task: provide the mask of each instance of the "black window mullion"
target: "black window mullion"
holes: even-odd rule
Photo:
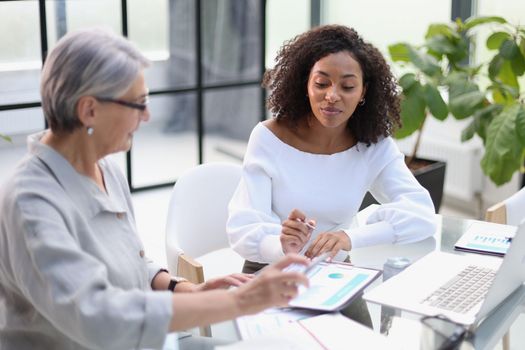
[[[203,139],[204,133],[203,110],[203,94],[202,71],[203,73],[202,64],[202,35],[201,16],[202,18],[201,0],[196,0],[195,5],[195,17],[196,43],[195,47],[196,51],[196,59],[197,63],[196,68],[196,111],[197,123],[198,145],[198,163],[203,164]]]
[[[122,35],[127,38],[128,36],[128,17],[127,4],[127,0],[121,0],[121,22],[122,20],[121,27]],[[126,152],[126,174],[129,187],[131,192],[136,191],[133,185],[132,164],[132,155],[131,149]]]
[[[261,47],[261,72],[260,81],[262,82],[263,77],[266,70],[265,64],[266,58],[265,41],[266,43],[266,0],[261,0],[260,3],[261,8],[260,9],[261,12],[260,17],[260,25]],[[265,105],[266,97],[266,90],[260,86],[261,94],[261,116],[260,120],[263,121],[266,119],[266,103]]]
[[[321,23],[321,0],[311,0],[310,5],[310,27],[315,27],[320,25]]]
[[[47,56],[48,48],[47,32],[47,28],[46,7],[45,0],[39,0],[39,12],[40,30],[41,52],[41,57],[42,63],[43,65]],[[48,127],[47,119],[43,115],[44,121],[44,126],[46,130]],[[39,101],[38,105],[40,106],[41,104]],[[29,103],[25,105],[30,105]],[[21,108],[26,108],[25,106]]]

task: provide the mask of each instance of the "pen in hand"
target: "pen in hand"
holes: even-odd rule
[[[306,225],[309,229],[313,231],[314,229],[315,231],[316,226],[310,223],[309,220],[305,219],[306,220],[302,220],[298,218],[297,217],[296,221],[300,222]]]

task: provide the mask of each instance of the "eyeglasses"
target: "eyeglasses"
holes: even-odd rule
[[[439,350],[453,350],[459,348],[463,340],[468,335],[468,331],[466,327],[460,324],[454,322],[444,315],[438,315],[434,316],[426,316],[421,318],[421,322],[435,333],[440,339],[439,344],[435,348]]]
[[[101,97],[95,97],[98,101],[105,102],[109,102],[114,103],[134,109],[140,110],[141,111],[145,111],[147,107],[149,102],[149,98],[147,96],[143,103],[135,103],[122,100],[118,99],[109,98]]]

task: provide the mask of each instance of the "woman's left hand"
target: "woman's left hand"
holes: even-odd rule
[[[217,289],[226,289],[232,286],[237,287],[253,279],[254,275],[250,274],[238,273],[234,273],[236,274],[231,274],[226,276],[215,278],[210,279],[201,284],[195,285],[194,291],[203,291]]]
[[[345,250],[347,251],[351,250],[351,243],[350,239],[347,234],[343,231],[337,231],[335,232],[326,232],[319,234],[313,242],[305,253],[305,256],[309,258],[313,258],[318,256],[325,252],[330,252],[330,260],[341,250]]]

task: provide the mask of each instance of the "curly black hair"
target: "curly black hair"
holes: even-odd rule
[[[396,127],[401,127],[400,112],[400,99],[397,87],[397,83],[388,65],[380,51],[371,44],[364,41],[354,29],[339,25],[327,25],[317,27],[297,36],[283,45],[277,55],[275,67],[264,74],[262,86],[271,90],[266,105],[278,121],[286,122],[289,127],[296,128],[300,119],[307,118],[312,113],[307,94],[307,84],[310,72],[316,62],[330,54],[347,51],[357,60],[363,72],[364,86],[366,86],[365,103],[358,106],[348,122],[348,127],[357,141],[369,145],[377,142],[379,137],[391,135]]]

